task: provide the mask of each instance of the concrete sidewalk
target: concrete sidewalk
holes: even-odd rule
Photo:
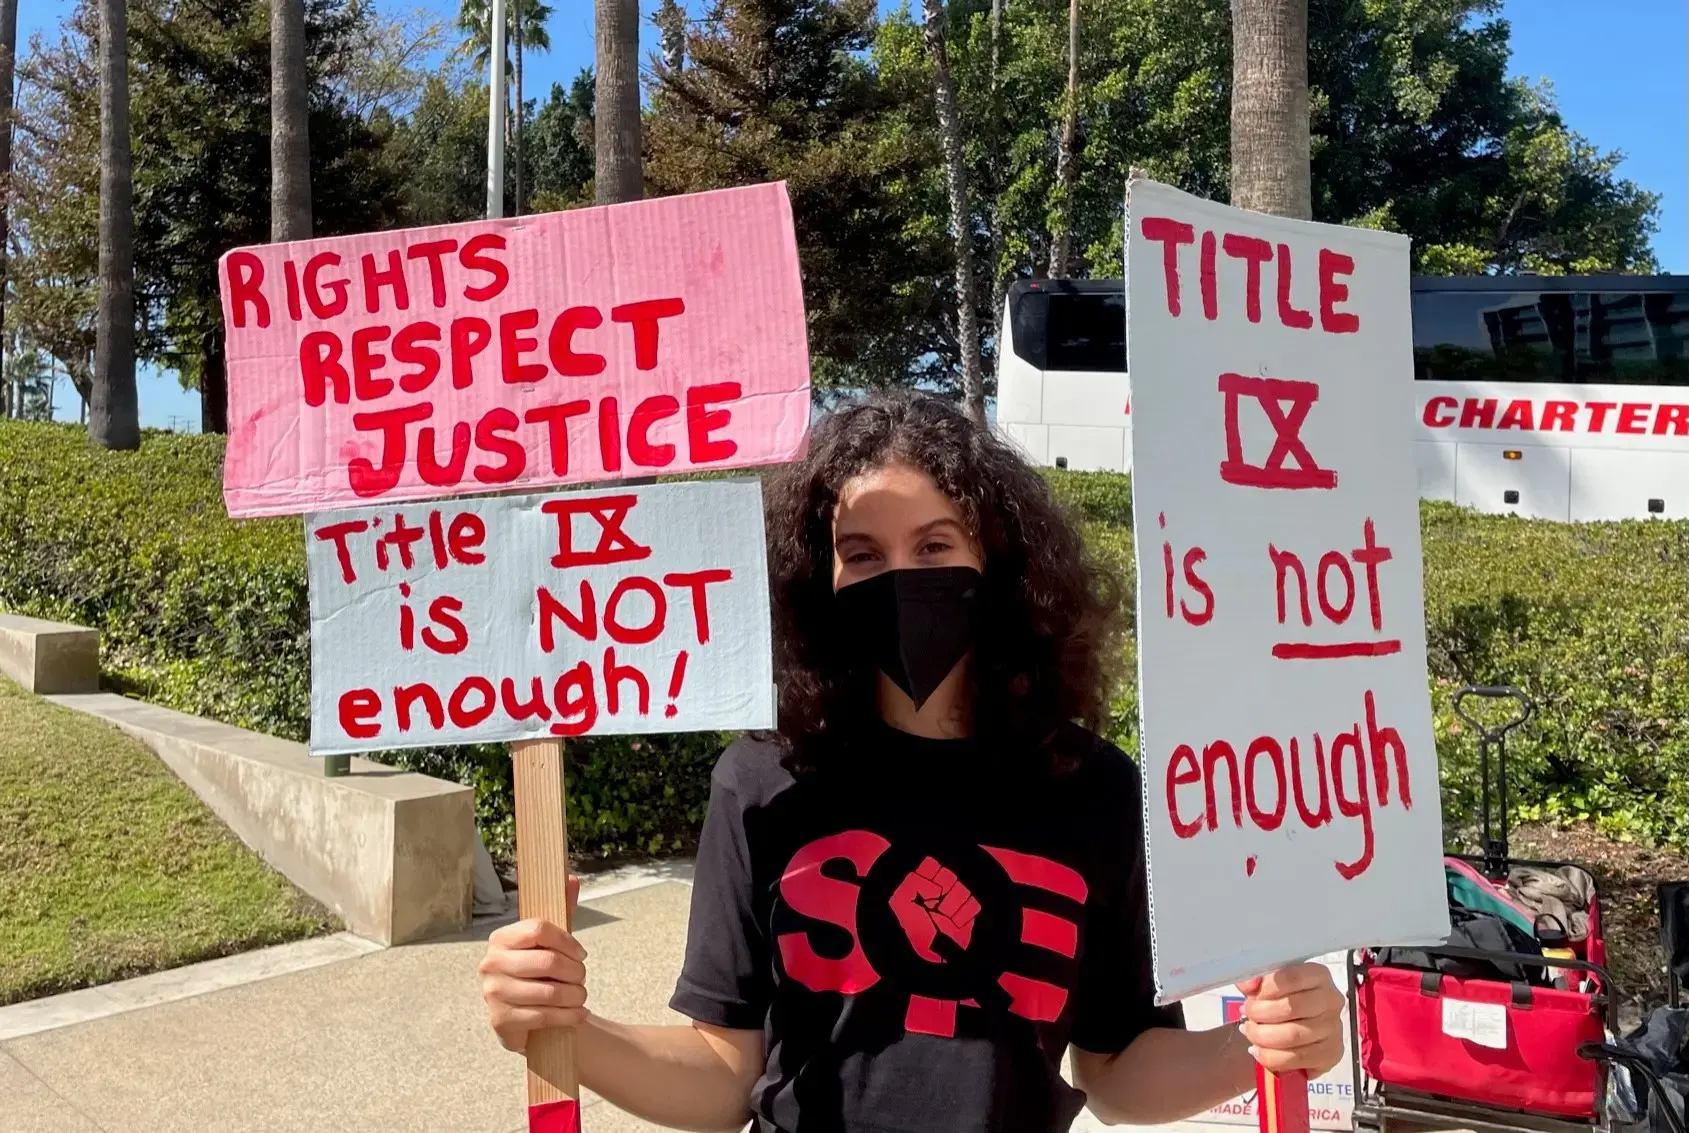
[[[486,1024],[475,971],[495,920],[457,936],[424,944],[377,950],[340,938],[291,945],[46,1001],[0,1009],[0,1128],[7,1133],[285,1133],[328,1129],[383,1133],[526,1133],[523,1061],[501,1049]],[[590,879],[578,915],[579,935],[591,954],[591,1004],[607,1016],[630,1022],[681,1022],[666,1006],[683,953],[690,888],[684,866]],[[633,1133],[656,1129],[587,1094],[583,1123],[588,1133]]]

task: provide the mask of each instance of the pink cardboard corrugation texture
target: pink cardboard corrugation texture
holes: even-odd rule
[[[560,213],[239,249],[226,254],[220,266],[227,344],[230,431],[225,464],[225,504],[233,516],[292,514],[350,505],[783,462],[802,455],[810,422],[810,376],[801,281],[790,205],[784,184],[776,183]],[[476,479],[475,467],[503,465],[505,459],[472,443],[460,483],[425,483],[417,461],[420,425],[409,426],[406,461],[396,485],[378,494],[358,494],[352,487],[347,464],[357,456],[382,465],[384,431],[356,428],[355,415],[429,401],[437,460],[449,465],[454,425],[474,427],[490,411],[504,407],[516,414],[582,399],[594,408],[570,421],[568,470],[555,471],[545,423],[525,423],[512,434],[526,455],[520,476],[494,482]],[[440,324],[441,372],[426,389],[412,394],[398,386],[374,400],[307,404],[300,357],[301,342],[314,330],[337,334],[348,373],[353,332],[382,325],[396,333],[416,320]],[[488,282],[488,273],[463,268],[454,254],[443,261],[447,301],[436,308],[428,262],[404,259],[404,250],[422,242],[455,239],[460,247],[481,232],[503,235],[510,283],[500,295],[479,302],[463,297],[464,286]],[[347,310],[321,319],[302,301],[300,320],[291,318],[283,274],[290,258],[300,268],[323,251],[341,258],[322,278],[351,278]],[[689,458],[686,390],[719,382],[739,382],[741,397],[707,406],[732,417],[708,435],[737,445],[730,458],[696,463]],[[604,355],[607,367],[598,375],[561,377],[549,364],[548,333],[558,313],[579,305],[599,308],[603,323],[574,333],[573,348]],[[610,319],[618,305],[674,297],[682,298],[685,313],[659,321],[656,368],[637,369],[630,325]],[[547,365],[538,382],[510,385],[501,378],[500,315],[537,309],[538,327],[520,333],[538,342],[520,361]],[[651,445],[674,445],[673,461],[662,466],[634,464],[625,448],[631,416],[643,399],[666,394],[679,400],[681,409],[646,430]],[[474,315],[491,323],[493,342],[473,360],[473,382],[454,389],[449,349],[451,320]],[[396,247],[406,268],[408,309],[396,309],[392,288],[379,290],[380,312],[368,312],[361,263],[367,253],[384,269]],[[619,471],[603,468],[598,407],[610,395],[617,399],[624,454]],[[257,305],[232,294],[230,260],[236,256],[248,281],[253,255],[261,265],[270,324],[260,328]],[[417,369],[393,360],[391,337],[374,348],[387,358],[376,377],[396,379]]]

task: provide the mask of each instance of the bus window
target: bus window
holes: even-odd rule
[[[1080,371],[1117,373],[1126,371],[1126,313],[1123,294],[1051,294],[1048,300],[1047,333],[1047,369],[1053,371]]]
[[[1125,327],[1126,318],[1123,292],[1036,290],[1021,285],[1010,295],[1009,304],[1013,353],[1038,371],[1125,373],[1126,366]],[[1059,287],[1063,284],[1043,283],[1044,287]]]
[[[1578,371],[1577,380],[1590,383],[1678,385],[1689,382],[1689,360],[1685,351],[1685,338],[1689,336],[1689,294],[1681,293],[1590,294],[1587,312],[1580,321]]]
[[[1689,293],[1501,292],[1418,290],[1413,295],[1413,334],[1416,377],[1420,380],[1661,385],[1689,385]]]

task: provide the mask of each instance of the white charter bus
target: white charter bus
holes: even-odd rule
[[[1453,501],[1478,510],[1571,521],[1689,516],[1689,276],[1483,277],[1414,277],[1411,294],[1416,386],[1415,446],[1422,497]],[[1081,470],[1130,471],[1132,452],[1122,281],[1017,281],[1008,292],[1001,327],[996,426],[1039,463]]]

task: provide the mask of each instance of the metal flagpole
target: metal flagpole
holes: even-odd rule
[[[487,218],[502,218],[505,161],[504,154],[507,102],[505,86],[506,40],[506,0],[492,0],[490,16],[490,68],[487,195]]]

